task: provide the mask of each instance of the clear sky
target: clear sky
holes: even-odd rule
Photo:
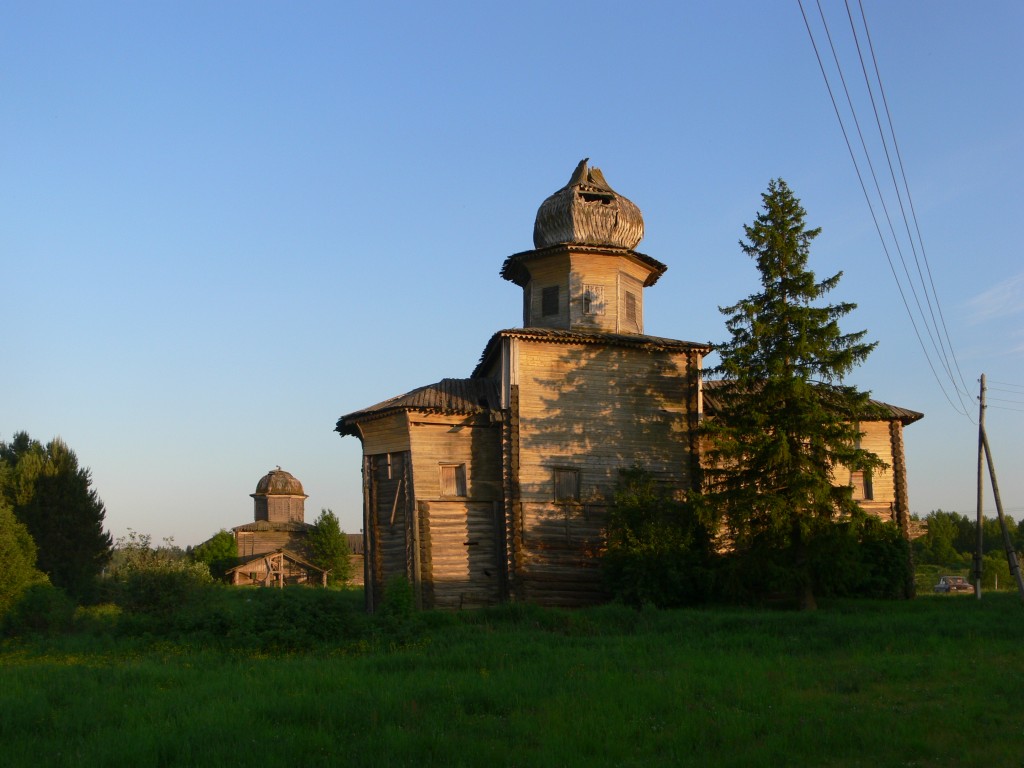
[[[1009,1],[863,2],[941,311],[965,381],[967,418],[949,404],[915,335],[865,201],[796,1],[622,3],[618,2],[32,2],[15,0],[0,7],[0,440],[22,429],[41,441],[60,434],[91,469],[115,538],[131,528],[187,546],[252,518],[252,493],[260,477],[277,464],[299,477],[308,493],[307,521],[329,506],[351,532],[360,528],[360,443],[333,433],[338,416],[445,377],[468,377],[493,332],[521,325],[521,290],[498,276],[505,256],[531,248],[535,210],[585,156],[644,213],[647,235],[638,248],[670,267],[645,300],[647,333],[693,341],[720,341],[725,335],[722,307],[758,289],[757,273],[737,245],[771,177],[784,177],[821,233],[810,261],[819,276],[846,272],[832,299],[858,302],[845,329],[867,329],[879,348],[851,379],[880,399],[927,414],[906,431],[911,507],[922,516],[937,507],[974,514],[977,377],[1006,384],[986,416],[1005,505],[1024,512],[1024,267],[1018,234],[1024,202],[1024,3]],[[843,4],[822,0],[851,90],[860,82],[859,119],[876,134]]]

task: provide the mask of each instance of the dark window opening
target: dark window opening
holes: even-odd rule
[[[853,490],[853,498],[856,500],[873,501],[873,488],[872,477],[870,471],[855,471],[851,473],[851,483]]]
[[[578,501],[580,497],[580,485],[579,470],[573,469],[557,468],[553,470],[554,492],[554,502],[569,502]]]
[[[612,203],[613,199],[612,195],[605,193],[581,192],[580,196],[585,202],[592,203],[597,202],[603,205],[608,205]]]
[[[634,323],[634,324],[638,322],[637,304],[637,299],[636,295],[630,292],[625,292],[625,313],[627,322]]]
[[[545,316],[559,315],[559,290],[558,286],[544,287],[542,293],[542,315]]]

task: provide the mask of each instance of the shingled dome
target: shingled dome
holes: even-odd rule
[[[547,198],[538,209],[534,231],[534,245],[538,249],[565,243],[616,247],[633,250],[643,237],[644,227],[641,212],[635,204],[612,190],[598,168],[588,168],[588,157],[580,162],[566,186]]]
[[[258,481],[255,495],[272,495],[305,496],[303,488],[299,480],[279,467],[270,471]]]

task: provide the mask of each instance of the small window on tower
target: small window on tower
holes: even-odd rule
[[[585,285],[583,295],[583,314],[591,316],[604,315],[604,287],[597,285]]]
[[[637,295],[628,291],[625,294],[625,313],[626,321],[634,325],[638,323],[637,300]]]
[[[446,497],[464,497],[467,495],[466,490],[466,464],[440,464],[440,486],[441,496]]]
[[[873,488],[872,479],[870,471],[853,471],[851,475],[852,495],[854,500],[863,501],[869,501],[873,500]]]
[[[549,316],[555,316],[559,314],[559,286],[551,286],[543,288],[542,293],[542,315],[546,317]]]

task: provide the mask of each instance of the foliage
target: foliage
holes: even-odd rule
[[[872,416],[868,394],[843,383],[843,378],[868,356],[875,344],[863,342],[865,331],[843,334],[838,321],[855,308],[854,303],[816,304],[838,285],[842,272],[818,282],[807,266],[811,242],[821,231],[805,227],[805,211],[783,180],[772,180],[762,197],[763,208],[752,225],[744,226],[746,240],[739,243],[744,253],[756,261],[762,290],[722,309],[732,339],[716,347],[721,361],[708,373],[719,380],[712,390],[720,405],[702,427],[707,446],[706,497],[711,506],[723,515],[736,555],[771,561],[791,572],[791,581],[805,607],[814,607],[812,552],[818,539],[830,537],[833,520],[857,512],[850,487],[833,487],[831,471],[836,465],[865,471],[885,466],[877,456],[859,447],[859,422]]]
[[[950,569],[973,568],[973,559],[977,544],[977,530],[976,519],[956,512],[947,512],[940,509],[932,512],[925,518],[927,529],[925,534],[914,541],[913,546],[915,558],[918,563],[941,565]],[[995,580],[984,575],[988,563],[1006,562],[1002,530],[998,519],[986,517],[982,526],[983,586]],[[1024,550],[1024,530],[1011,518],[1007,517],[1006,522],[1011,541],[1017,552]],[[1000,582],[1010,586],[1009,578],[1005,582],[1000,575]]]
[[[312,564],[329,571],[328,584],[347,584],[352,575],[351,554],[347,536],[341,529],[337,516],[330,509],[322,509],[320,516],[315,521],[307,539]]]
[[[26,527],[18,520],[5,500],[0,497],[0,563],[2,567],[0,574],[0,616],[3,616],[23,591],[32,585],[47,581],[46,576],[36,568],[36,547]]]
[[[79,466],[75,453],[58,437],[44,445],[19,431],[10,443],[0,442],[0,494],[12,508],[16,517],[26,526],[37,547],[37,567],[49,577],[53,584],[79,600],[93,597],[97,577],[110,557],[111,537],[104,529],[105,508],[91,482],[90,470]]]
[[[706,522],[700,518],[693,503],[674,501],[670,490],[659,484],[653,475],[640,466],[626,470],[620,470],[607,527],[607,547],[602,560],[605,578],[614,595],[628,604],[638,606],[649,603],[659,607],[669,607],[702,602],[708,598],[710,575],[711,537]]]
[[[75,609],[74,602],[60,589],[47,582],[38,582],[23,590],[3,618],[3,630],[5,635],[53,634],[67,630],[71,625]]]
[[[810,565],[816,590],[822,595],[832,597],[858,596],[889,599],[906,597],[907,566],[910,556],[910,546],[897,525],[861,512],[855,512],[849,518],[836,522],[818,542],[811,554]]]
[[[238,557],[237,542],[233,534],[222,528],[218,533],[192,550],[191,555],[193,561],[205,564],[209,569],[211,576],[216,579],[223,579],[227,570],[236,564]]]
[[[199,597],[201,587],[211,582],[209,569],[205,563],[193,561],[186,557],[180,548],[173,545],[173,539],[165,539],[164,547],[152,548],[150,536],[129,529],[129,533],[117,540],[114,559],[116,567],[112,569],[109,582],[115,602],[127,610],[141,613],[170,614]]]

